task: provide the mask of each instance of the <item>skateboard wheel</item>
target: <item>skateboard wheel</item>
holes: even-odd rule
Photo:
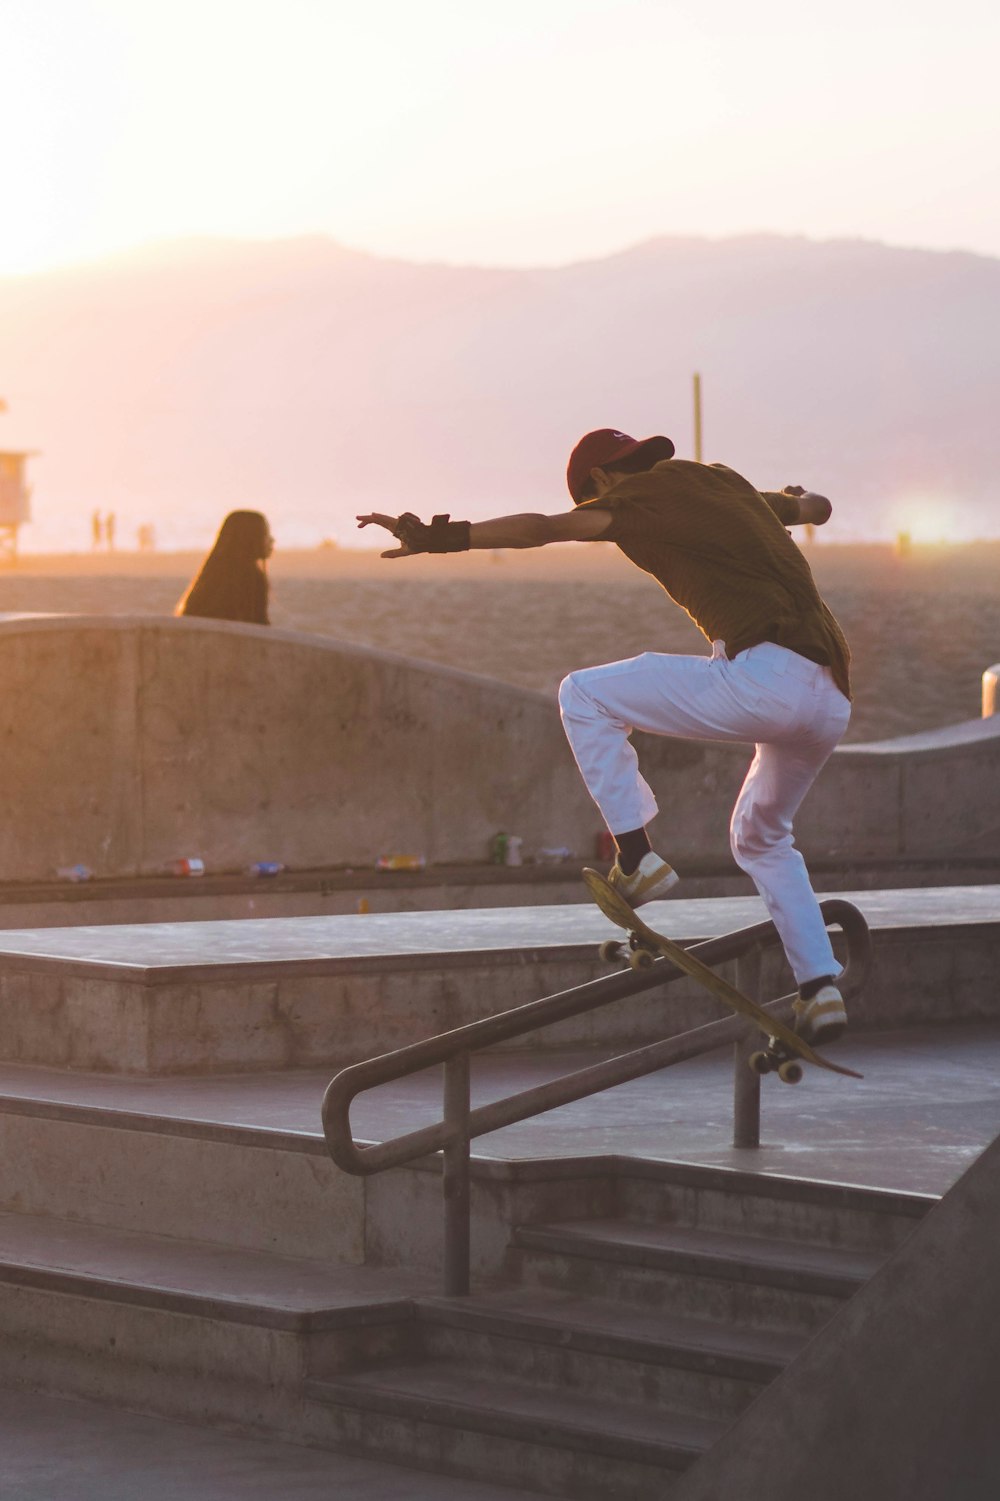
[[[773,1069],[772,1061],[767,1052],[760,1050],[751,1054],[748,1061],[749,1066],[752,1072],[761,1077],[769,1073]]]
[[[606,963],[613,963],[622,959],[623,947],[620,941],[614,940],[606,940],[601,943],[598,951],[600,959]]]
[[[636,971],[649,970],[655,962],[655,955],[648,950],[643,948],[634,949],[629,957],[630,966]]]
[[[803,1079],[803,1068],[801,1063],[796,1060],[787,1060],[779,1065],[778,1072],[780,1080],[787,1084],[797,1084]]]

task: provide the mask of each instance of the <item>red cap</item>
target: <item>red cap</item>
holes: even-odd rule
[[[567,470],[567,484],[574,503],[580,503],[585,497],[589,486],[591,470],[596,467],[605,468],[614,467],[615,461],[642,453],[648,460],[648,467],[661,460],[671,458],[675,451],[673,442],[665,436],[655,436],[642,440],[637,440],[618,430],[603,429],[590,432],[579,441],[571,453]],[[639,469],[644,466],[630,464],[629,468]]]

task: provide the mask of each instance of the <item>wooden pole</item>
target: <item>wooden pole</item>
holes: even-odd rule
[[[694,457],[696,462],[702,462],[702,415],[701,376],[696,371],[693,376],[694,441]]]

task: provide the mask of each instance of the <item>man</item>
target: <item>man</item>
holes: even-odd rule
[[[850,719],[849,649],[835,620],[818,594],[809,567],[784,527],[828,521],[830,501],[796,486],[762,494],[728,467],[675,460],[673,443],[661,435],[639,441],[617,430],[604,429],[585,434],[571,454],[566,478],[575,509],[555,516],[528,513],[469,524],[438,515],[428,526],[409,513],[397,518],[375,514],[358,517],[360,527],[375,523],[389,529],[401,545],[382,554],[389,559],[423,552],[535,547],[562,541],[612,541],[687,611],[713,646],[711,658],[650,654],[569,674],[559,688],[562,720],[579,768],[619,850],[609,878],[634,906],[667,895],[679,877],[652,848],[645,828],[658,810],[628,737],[634,731],[686,738],[753,743],[757,749],[731,818],[731,845],[737,864],[751,876],[779,932],[799,989],[796,1027],[810,1043],[835,1041],[848,1022],[836,979],[839,969],[803,860],[793,842],[792,818]]]

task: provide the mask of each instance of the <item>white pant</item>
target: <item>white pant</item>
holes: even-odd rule
[[[730,825],[731,846],[736,863],[751,876],[777,928],[797,983],[840,971],[801,855],[794,845],[791,822],[810,786],[847,728],[851,704],[834,684],[830,670],[768,641],[727,659],[721,642],[714,643],[712,658],[647,653],[635,658],[572,673],[560,684],[559,701],[563,722],[578,767],[612,834],[642,828],[659,811],[653,793],[640,773],[636,753],[628,738],[633,730],[681,738],[756,743],[756,752],[736,803]]]

